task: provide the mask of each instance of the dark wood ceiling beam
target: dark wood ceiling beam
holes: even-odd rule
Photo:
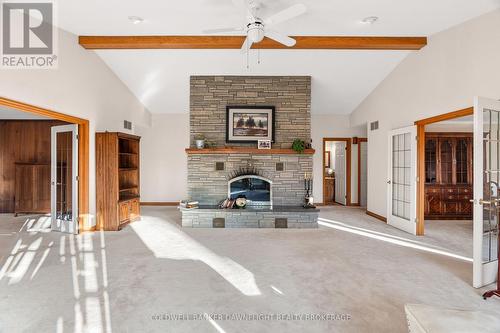
[[[237,49],[241,48],[244,40],[244,36],[79,36],[79,44],[86,49]],[[321,49],[328,50],[341,49],[364,50],[419,50],[427,45],[427,37],[387,37],[351,36],[294,36],[298,43],[293,47],[289,48],[274,41],[266,38],[261,42],[253,46],[254,49]]]

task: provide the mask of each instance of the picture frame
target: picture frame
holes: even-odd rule
[[[274,143],[275,139],[275,106],[226,106],[226,143],[258,143],[259,140],[269,140]]]
[[[272,145],[271,140],[258,140],[258,149],[271,149],[272,147]]]

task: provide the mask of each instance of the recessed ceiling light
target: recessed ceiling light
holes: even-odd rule
[[[366,24],[373,24],[379,20],[379,17],[375,16],[371,16],[367,17],[362,20],[361,19],[361,23]]]
[[[131,22],[131,23],[135,24],[139,24],[143,22],[144,20],[144,19],[138,16],[129,16],[128,18]]]

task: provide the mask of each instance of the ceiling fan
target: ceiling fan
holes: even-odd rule
[[[242,27],[215,29],[204,30],[205,33],[210,34],[238,32],[246,32],[246,38],[241,48],[243,52],[247,51],[253,46],[251,45],[261,42],[265,36],[275,41],[288,47],[292,47],[296,44],[296,40],[286,35],[270,28],[274,25],[284,22],[301,15],[307,11],[306,6],[302,4],[296,4],[270,16],[264,19],[260,18],[258,15],[259,10],[261,7],[261,3],[255,0],[232,0],[234,4],[244,12],[248,23]]]

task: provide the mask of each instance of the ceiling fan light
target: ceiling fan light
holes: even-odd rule
[[[248,30],[248,37],[253,43],[257,43],[261,42],[264,38],[265,34],[264,35],[264,30],[261,28],[251,28],[249,29]]]

